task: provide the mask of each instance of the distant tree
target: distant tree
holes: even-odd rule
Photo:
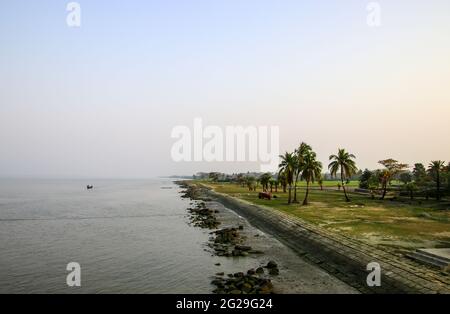
[[[361,174],[360,178],[359,187],[362,189],[369,189],[369,181],[373,174],[370,170],[366,169],[365,169],[363,173]]]
[[[373,200],[375,197],[375,191],[378,190],[380,184],[381,170],[377,170],[373,172],[372,173],[372,174],[368,180],[368,188],[371,192],[371,196]]]
[[[414,166],[412,173],[413,175],[413,179],[415,182],[419,182],[424,181],[427,176],[427,172],[423,164],[419,163],[416,163]]]
[[[257,181],[255,177],[251,176],[247,176],[246,179],[246,184],[250,192],[251,191],[256,191],[256,181]]]
[[[239,173],[236,178],[238,184],[242,186],[240,187],[244,187],[246,183],[246,179],[244,174],[243,173]]]
[[[269,187],[269,183],[272,176],[270,173],[265,173],[260,176],[259,181],[261,185],[264,192],[268,191]]]
[[[417,192],[417,186],[414,182],[410,182],[406,184],[405,185],[404,187],[409,194],[411,200],[415,199],[414,198],[414,194],[416,190]]]
[[[439,201],[441,198],[441,190],[440,192],[441,184],[441,174],[444,170],[444,168],[445,162],[443,161],[437,160],[439,161],[433,161],[429,164],[428,171],[430,175],[436,183],[436,199]]]
[[[331,162],[328,167],[332,176],[336,176],[339,170],[340,172],[340,177],[346,200],[349,203],[350,199],[347,194],[344,183],[344,179],[346,179],[350,177],[357,172],[357,168],[355,163],[353,159],[357,158],[352,154],[348,153],[345,149],[339,149],[337,155],[332,155],[328,158]]]
[[[299,177],[302,178],[302,173],[305,163],[305,159],[310,152],[312,151],[312,147],[306,143],[302,142],[293,154],[294,158],[295,158],[294,177],[294,196],[293,203],[298,203],[297,198],[297,184]]]
[[[284,171],[280,171],[278,175],[278,181],[281,186],[283,190],[283,193],[286,193],[287,189],[287,182],[286,173],[285,175]]]
[[[275,179],[271,177],[269,181],[270,191],[270,193],[273,193],[273,188],[275,187],[276,189],[276,181]]]
[[[324,178],[322,174],[317,178],[318,185],[319,184],[321,192],[323,189],[323,184]]]
[[[221,175],[220,173],[216,172],[212,172],[210,173],[209,174],[209,179],[214,182],[217,182],[219,179]]]
[[[413,177],[410,172],[402,172],[399,177],[399,180],[406,185],[407,184],[411,182],[412,182],[413,178]]]
[[[286,152],[285,155],[281,155],[280,157],[281,161],[279,165],[279,172],[283,172],[285,174],[286,178],[286,182],[289,187],[288,196],[288,204],[292,204],[292,185],[294,180],[294,176],[297,163],[296,158],[293,153],[290,153]]]
[[[274,185],[276,194],[278,191],[278,187],[280,183],[278,179],[274,179]]]
[[[450,192],[450,161],[445,168],[444,171],[444,176],[447,183],[447,192]]]
[[[302,178],[305,179],[307,184],[306,189],[305,197],[303,203],[303,205],[308,205],[308,199],[310,183],[314,183],[316,179],[321,177],[322,165],[322,163],[316,160],[316,153],[315,153],[311,151],[309,153],[304,156],[304,162],[302,170]]]
[[[382,160],[378,162],[386,168],[382,170],[381,170],[379,178],[382,186],[383,192],[381,198],[383,201],[387,193],[387,189],[393,178],[404,170],[409,165],[400,163],[399,162],[393,159],[385,159],[387,160]]]

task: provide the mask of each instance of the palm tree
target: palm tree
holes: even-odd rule
[[[283,193],[286,193],[286,189],[287,183],[286,176],[284,172],[285,171],[280,171],[282,172],[279,172],[278,176],[278,180],[277,180],[282,187],[283,189]]]
[[[276,186],[277,182],[274,178],[270,178],[269,182],[270,188],[270,193],[273,193],[273,187],[275,187],[275,192],[276,190]]]
[[[302,170],[302,178],[305,179],[307,184],[305,197],[303,203],[303,205],[308,205],[308,201],[309,189],[310,182],[314,183],[315,179],[321,178],[322,164],[322,163],[316,160],[316,154],[313,152],[309,152],[308,154],[304,156],[304,162]]]
[[[438,201],[441,199],[440,192],[440,186],[441,182],[440,181],[441,173],[444,169],[445,163],[444,161],[439,160],[437,161],[433,161],[429,164],[428,171],[436,180],[436,187],[437,191],[436,198]]]
[[[259,181],[260,182],[262,186],[263,192],[267,192],[269,186],[270,180],[272,177],[273,176],[269,173],[265,173],[260,176]]]
[[[293,203],[298,203],[297,198],[297,183],[300,176],[301,179],[301,175],[304,164],[305,157],[312,151],[312,147],[305,143],[303,141],[295,151],[294,154],[295,158],[294,185],[294,196]]]
[[[289,187],[288,196],[288,204],[292,204],[292,198],[291,193],[293,181],[294,173],[296,165],[296,160],[295,156],[291,153],[286,152],[285,155],[280,155],[281,163],[280,161],[279,168],[279,173],[283,172],[286,178],[286,182]]]
[[[323,189],[323,179],[324,181],[323,175],[320,175],[317,179],[318,184],[319,184],[321,192]]]
[[[344,179],[349,178],[357,172],[357,168],[355,163],[353,159],[357,158],[352,154],[348,153],[345,149],[339,149],[337,155],[332,155],[328,158],[331,162],[328,167],[332,176],[336,176],[337,172],[340,171],[340,176],[343,189],[345,197],[347,202],[351,201],[350,200],[347,194],[344,183]]]
[[[246,179],[246,184],[250,192],[251,191],[256,191],[256,178],[252,176],[247,176]]]

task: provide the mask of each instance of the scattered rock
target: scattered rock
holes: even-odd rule
[[[221,294],[269,294],[273,293],[273,286],[270,279],[261,277],[260,275],[255,275],[257,272],[264,273],[263,267],[258,267],[256,271],[253,269],[249,269],[245,275],[243,272],[238,272],[234,274],[228,274],[228,278],[222,278],[218,277],[214,278],[211,283],[217,287],[212,293]]]
[[[253,250],[253,249],[247,252],[250,254],[259,254],[257,255],[261,254],[264,254],[264,252],[259,250]]]
[[[266,267],[270,269],[272,268],[276,268],[278,267],[277,263],[273,261],[269,261]]]
[[[252,249],[252,247],[243,245],[236,245],[235,248],[236,250],[245,251],[251,251]]]
[[[253,286],[252,285],[248,283],[244,283],[241,288],[243,292],[248,293],[253,289]]]
[[[202,202],[201,202],[194,208],[188,208],[188,210],[191,214],[191,222],[194,226],[204,228],[212,229],[216,229],[220,224],[215,215],[214,216],[214,211],[206,207],[206,203]]]
[[[273,268],[269,269],[269,275],[270,275],[274,276],[279,275],[279,269],[277,268]]]

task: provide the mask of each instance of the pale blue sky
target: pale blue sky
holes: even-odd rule
[[[80,29],[66,26],[66,1],[2,1],[0,6],[0,176],[81,176],[122,177],[149,176],[210,170],[239,171],[259,168],[254,164],[172,163],[170,130],[177,125],[192,125],[194,117],[202,117],[206,125],[280,125],[282,150],[292,149],[301,141],[307,141],[315,148],[323,162],[339,147],[345,147],[357,155],[359,167],[375,167],[378,160],[390,157],[409,163],[434,159],[450,160],[450,147],[437,139],[450,136],[450,18],[450,2],[446,0],[399,0],[381,1],[382,27],[368,28],[366,5],[371,1],[299,1],[252,0],[166,1],[79,1],[82,12]]]

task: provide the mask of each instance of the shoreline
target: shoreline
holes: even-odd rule
[[[360,292],[314,265],[312,265],[301,258],[292,250],[270,234],[266,233],[251,225],[249,221],[221,203],[215,200],[207,201],[207,206],[214,210],[218,210],[217,218],[221,223],[221,228],[227,228],[238,225],[244,226],[240,233],[246,245],[262,253],[256,254],[251,254],[245,257],[223,257],[226,258],[246,258],[251,260],[253,265],[263,267],[270,261],[274,261],[278,264],[279,270],[279,274],[275,276],[270,276],[273,286],[273,292],[276,294],[354,294]]]
[[[191,182],[183,182],[192,185],[200,186],[206,197],[220,203],[240,216],[245,218],[252,226],[270,235],[295,252],[297,257],[307,261],[312,265],[319,268],[362,293],[450,293],[449,279],[441,276],[428,268],[350,238],[323,230],[289,215],[270,208],[253,204],[228,195],[216,192],[203,185]],[[366,281],[368,273],[366,266],[371,262],[378,262],[382,268],[381,279],[382,285],[378,287],[368,287]]]
[[[234,274],[227,275],[225,264],[231,263],[242,264],[251,267],[249,271],[259,278],[270,281],[271,293],[280,294],[355,294],[359,293],[356,289],[336,278],[317,266],[313,265],[301,258],[290,248],[271,235],[257,228],[231,208],[209,197],[208,193],[202,188],[189,190],[187,187],[184,197],[195,198],[191,205],[197,205],[197,210],[189,208],[191,224],[196,227],[210,230],[211,239],[205,246],[205,250],[215,256],[217,261],[217,271],[216,276],[212,276],[212,284],[222,286],[224,282],[223,276],[229,276]],[[232,244],[225,244],[221,241],[213,241],[224,231],[232,231],[237,236]],[[210,212],[201,218],[196,217],[198,212]],[[212,293],[228,293],[216,289]],[[239,250],[235,254],[236,248],[242,248],[243,252]],[[269,264],[275,264],[275,268],[270,268]]]

